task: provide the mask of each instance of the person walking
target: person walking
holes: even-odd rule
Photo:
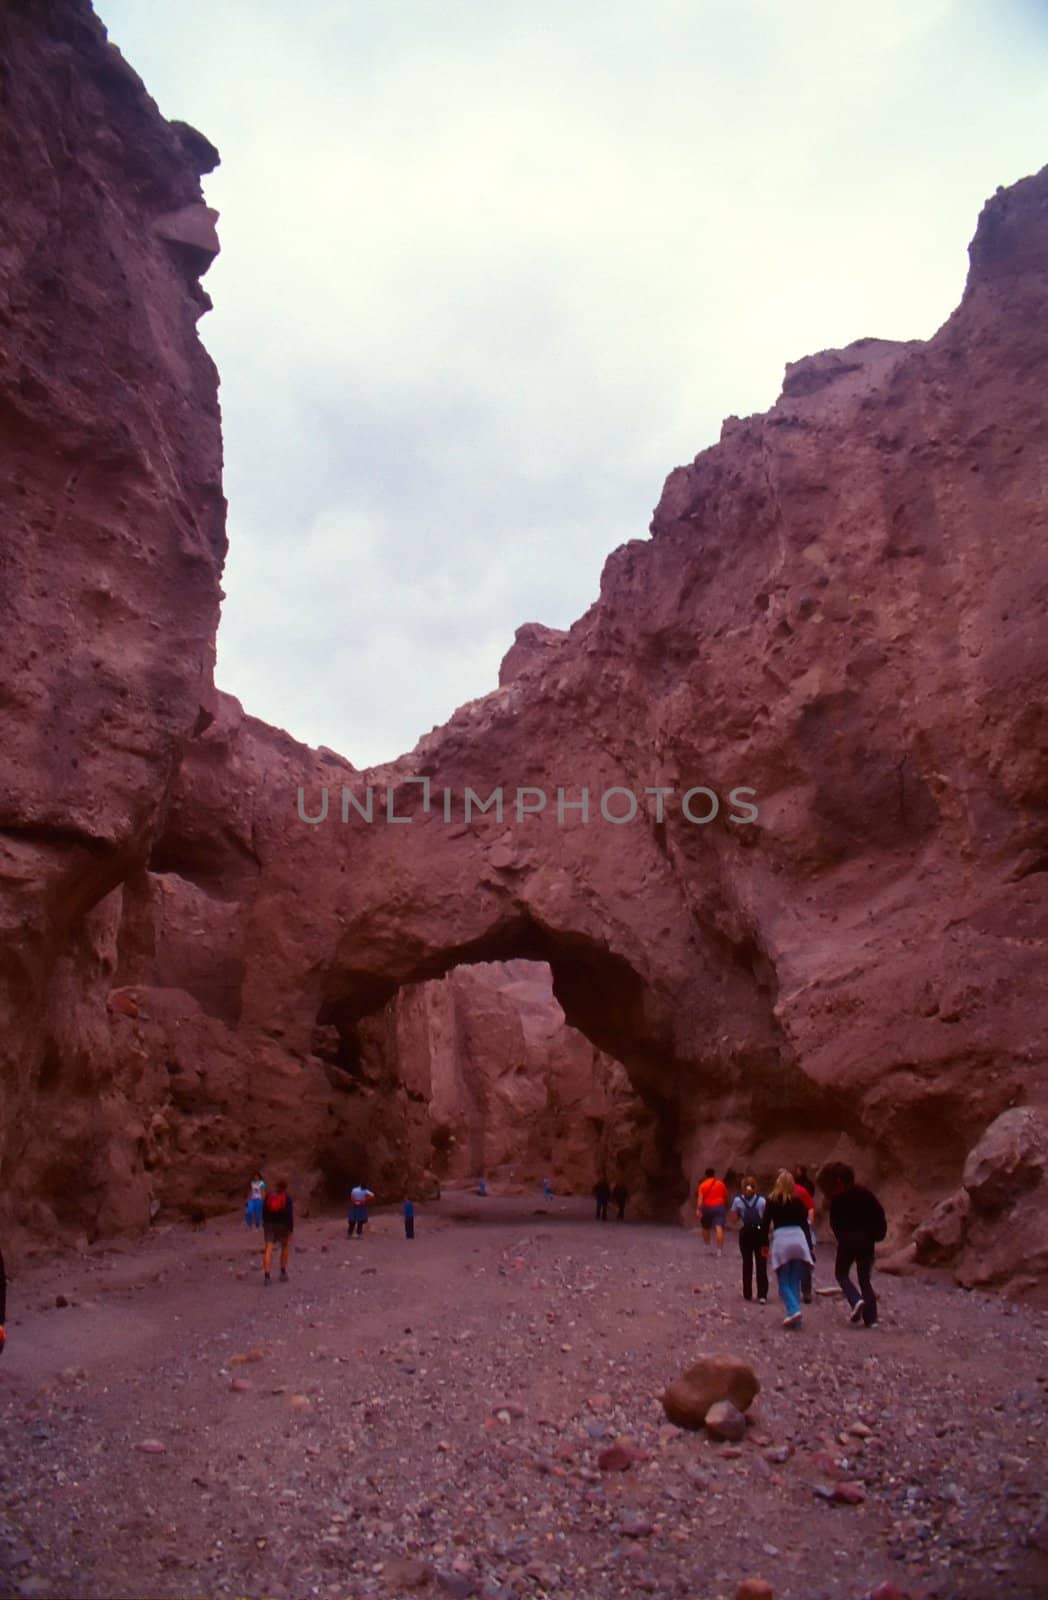
[[[248,1199],[245,1210],[245,1222],[248,1227],[258,1229],[263,1226],[263,1203],[266,1191],[266,1186],[261,1172],[256,1171],[251,1179]]]
[[[835,1276],[848,1303],[850,1322],[872,1328],[878,1325],[878,1304],[872,1281],[872,1270],[876,1245],[886,1237],[887,1224],[883,1206],[871,1190],[856,1183],[853,1167],[843,1162],[833,1162],[820,1169],[818,1185],[830,1201],[830,1226],[837,1242]],[[852,1280],[851,1272],[854,1265],[858,1279],[858,1288]]]
[[[756,1178],[750,1174],[743,1178],[741,1191],[732,1201],[731,1212],[739,1218],[739,1242],[742,1261],[742,1292],[745,1301],[752,1301],[754,1271],[756,1275],[758,1303],[767,1304],[768,1288],[767,1251],[768,1235],[765,1223],[766,1199],[759,1194]]]
[[[765,1221],[770,1233],[770,1262],[777,1275],[780,1295],[786,1314],[782,1323],[785,1328],[799,1328],[802,1319],[801,1304],[802,1267],[812,1262],[807,1208],[796,1194],[793,1177],[787,1168],[779,1172],[765,1206]]]
[[[406,1198],[403,1204],[403,1211],[405,1235],[406,1239],[413,1240],[415,1236],[414,1229],[414,1206],[413,1202],[410,1198]]]
[[[365,1224],[368,1220],[368,1204],[376,1196],[365,1184],[357,1184],[351,1189],[348,1223],[348,1237],[362,1237]]]
[[[553,1184],[548,1176],[543,1179],[543,1198],[547,1201],[551,1200],[554,1196]]]
[[[724,1229],[727,1216],[728,1190],[724,1182],[716,1176],[715,1168],[706,1168],[705,1176],[698,1186],[697,1195],[697,1212],[705,1245],[709,1249],[712,1229],[715,1237],[718,1257],[723,1254]]]
[[[271,1281],[271,1269],[274,1246],[280,1245],[280,1281],[288,1282],[287,1269],[291,1236],[294,1228],[293,1203],[286,1179],[280,1179],[274,1191],[266,1192],[263,1201],[263,1255],[264,1285],[268,1286]]]
[[[607,1220],[608,1214],[608,1207],[611,1196],[611,1191],[606,1179],[601,1178],[594,1187],[593,1192],[596,1204],[596,1220]]]
[[[796,1195],[808,1209],[809,1245],[813,1259],[813,1264],[804,1266],[802,1274],[801,1291],[803,1304],[811,1305],[813,1300],[813,1284],[814,1262],[816,1253],[814,1228],[815,1212],[815,1184],[808,1174],[806,1168],[802,1165],[795,1168],[793,1174]]]
[[[611,1197],[617,1207],[617,1220],[624,1220],[626,1207],[629,1196],[627,1186],[620,1180],[613,1190]]]

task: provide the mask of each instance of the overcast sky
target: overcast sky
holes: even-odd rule
[[[865,336],[928,337],[949,314],[963,289],[967,243],[985,197],[1048,162],[1048,6],[1044,0],[881,0],[877,7],[827,0],[445,0],[95,0],[102,19],[167,116],[193,122],[221,149],[222,165],[204,184],[220,214],[222,253],[205,280],[216,306],[200,330],[221,371],[230,543],[217,679],[253,713],[362,766],[401,754],[463,702],[488,692],[520,622],[567,626],[594,600],[605,555],[627,538],[644,537],[666,473],[716,440],[723,416],[764,410],[775,400],[786,361]]]

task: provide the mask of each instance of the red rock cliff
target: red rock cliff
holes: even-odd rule
[[[253,720],[209,689],[222,540],[214,375],[193,334],[211,238],[196,179],[214,156],[200,136],[165,124],[79,4],[4,14],[5,120],[25,141],[22,177],[3,163],[17,249],[4,259],[2,402],[10,424],[7,658],[10,775],[4,812],[5,1182],[24,1220],[112,1227],[198,1194],[225,1204],[257,1152],[293,1165],[320,1190],[367,1150],[389,1182],[428,1165],[430,1082],[419,1061],[386,1052],[382,1070],[347,1088],[345,1069],[394,995],[464,964],[517,959],[547,962],[567,1021],[623,1064],[653,1126],[644,1164],[651,1199],[675,1206],[698,1162],[757,1165],[857,1150],[867,1174],[892,1186],[896,1218],[914,1223],[961,1180],[967,1154],[1002,1111],[1045,1103],[1048,840],[1048,555],[1044,490],[1048,445],[1048,171],[997,194],[980,217],[963,304],[927,344],[867,340],[796,363],[768,414],[725,423],[720,443],[669,476],[647,540],[610,556],[597,604],[566,633],[523,628],[494,693],[465,707],[400,762],[366,775]],[[718,817],[701,826],[681,813],[680,793],[701,784],[722,798]],[[640,797],[637,818],[619,826],[599,816],[599,796],[614,787]],[[508,809],[463,816],[464,792],[500,786]],[[758,822],[730,822],[727,794],[740,784],[756,791]],[[512,795],[523,785],[546,791],[546,814],[516,819]],[[593,815],[554,814],[558,787],[573,800],[587,786]],[[371,824],[341,804],[343,786],[376,809]],[[384,822],[385,788],[410,823]]]

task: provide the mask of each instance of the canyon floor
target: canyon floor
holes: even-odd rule
[[[933,1282],[884,1277],[880,1328],[852,1328],[838,1296],[817,1296],[799,1332],[783,1331],[781,1305],[742,1302],[736,1238],[717,1260],[684,1228],[590,1220],[590,1202],[446,1195],[418,1212],[416,1240],[406,1242],[399,1215],[376,1213],[363,1240],[348,1241],[338,1215],[299,1219],[288,1282],[263,1287],[256,1236],[236,1216],[22,1268],[10,1285],[7,1350],[0,1365],[0,1579],[5,1597],[372,1597],[482,1595],[525,1600],[609,1600],[638,1595],[732,1600],[742,1577],[765,1577],[779,1600],[857,1600],[887,1580],[921,1600],[1031,1600],[1048,1592],[1048,1528],[1043,1507],[1048,1321],[1044,1313]],[[763,1383],[745,1441],[729,1447],[667,1424],[656,1396],[694,1358],[720,1350],[750,1360]],[[633,1440],[638,1458],[624,1471],[601,1471],[599,1454],[617,1438]],[[861,1504],[825,1498],[839,1484],[863,1485]],[[823,1246],[815,1283],[830,1286],[830,1251]]]

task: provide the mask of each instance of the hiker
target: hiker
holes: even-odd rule
[[[291,1235],[293,1231],[293,1204],[286,1179],[277,1181],[276,1190],[267,1192],[263,1199],[263,1226],[264,1246],[263,1253],[264,1285],[268,1286],[271,1281],[271,1267],[274,1244],[280,1246],[280,1282],[288,1282],[287,1268]]]
[[[808,1216],[808,1209],[796,1193],[793,1176],[787,1168],[779,1172],[765,1207],[765,1225],[770,1229],[770,1261],[777,1275],[780,1293],[786,1313],[782,1326],[792,1329],[800,1326],[802,1318],[800,1298],[804,1264],[812,1262]]]
[[[365,1224],[368,1220],[368,1203],[375,1198],[374,1193],[363,1184],[356,1184],[351,1191],[348,1224],[348,1238],[362,1237]]]
[[[551,1180],[547,1176],[543,1180],[543,1198],[548,1201],[554,1197],[554,1192]]]
[[[6,1318],[6,1275],[2,1253],[0,1253],[0,1354],[2,1354],[6,1343],[6,1332],[5,1328]]]
[[[709,1248],[711,1229],[715,1234],[718,1258],[723,1254],[724,1230],[727,1214],[728,1191],[724,1182],[716,1176],[715,1169],[711,1167],[706,1169],[704,1179],[699,1183],[697,1193],[697,1212],[705,1245]]]
[[[488,1186],[485,1178],[481,1177],[478,1181],[476,1190],[476,1194],[481,1197],[488,1197]]]
[[[819,1186],[830,1202],[830,1225],[837,1242],[835,1276],[849,1305],[849,1319],[852,1324],[863,1323],[867,1329],[878,1326],[878,1307],[871,1276],[876,1244],[886,1238],[887,1224],[883,1207],[871,1190],[856,1184],[854,1170],[844,1162],[832,1162],[821,1168],[818,1179]],[[858,1279],[858,1287],[852,1282],[851,1269],[854,1264]]]
[[[815,1207],[815,1184],[808,1174],[805,1166],[799,1165],[794,1170],[793,1174],[796,1195],[808,1209],[809,1242],[814,1264],[815,1252],[814,1219]],[[802,1273],[801,1292],[803,1304],[811,1305],[813,1298],[813,1279],[814,1265],[810,1266],[806,1264]]]
[[[754,1268],[756,1273],[758,1303],[767,1304],[768,1286],[767,1253],[768,1237],[765,1222],[766,1200],[759,1194],[756,1177],[747,1174],[743,1179],[741,1191],[732,1201],[731,1212],[739,1218],[739,1242],[742,1261],[742,1289],[744,1301],[752,1301]]]
[[[249,1194],[245,1210],[245,1224],[249,1227],[257,1229],[262,1227],[263,1219],[263,1203],[266,1191],[266,1186],[261,1172],[256,1171],[251,1179]]]
[[[626,1185],[621,1180],[613,1189],[611,1197],[617,1207],[617,1220],[624,1220],[626,1206],[629,1196]]]
[[[403,1204],[403,1211],[405,1234],[406,1239],[413,1240],[415,1236],[414,1229],[414,1207],[413,1202],[410,1198],[406,1198]]]
[[[594,1187],[593,1192],[596,1204],[596,1220],[607,1220],[608,1212],[608,1206],[611,1196],[611,1191],[606,1179],[601,1178]]]

